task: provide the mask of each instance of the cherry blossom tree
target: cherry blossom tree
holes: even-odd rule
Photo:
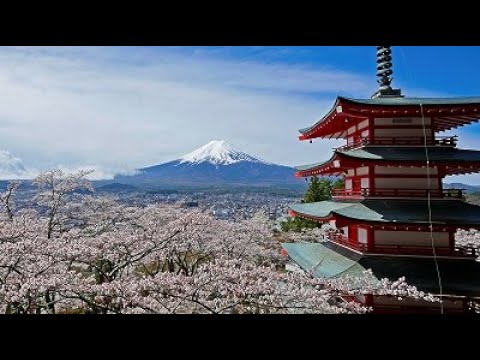
[[[21,182],[17,181],[12,181],[7,185],[7,189],[4,193],[0,193],[0,203],[3,207],[5,212],[5,214],[8,220],[12,220],[13,218],[13,198],[15,193],[19,186],[20,186]]]
[[[455,245],[462,248],[471,250],[475,251],[478,258],[480,259],[480,231],[473,229],[468,230],[458,229],[455,235]]]
[[[45,206],[47,210],[47,238],[51,238],[52,234],[56,227],[61,226],[61,212],[66,202],[66,196],[76,190],[86,189],[93,192],[94,190],[91,184],[85,177],[93,171],[87,171],[79,170],[76,174],[64,175],[63,171],[59,170],[53,170],[39,174],[32,183],[40,189],[35,199],[40,206]]]
[[[125,205],[111,197],[78,194],[77,189],[94,190],[85,178],[86,172],[70,175],[56,171],[42,174],[34,180],[40,189],[35,199],[40,208],[5,213],[8,220],[0,222],[0,311],[7,313],[220,313],[363,313],[371,310],[356,302],[346,301],[344,295],[357,295],[371,293],[435,300],[405,283],[405,278],[394,282],[384,280],[379,284],[368,271],[362,278],[344,278],[332,280],[316,278],[310,273],[290,273],[285,271],[280,244],[273,235],[272,226],[265,217],[259,216],[252,220],[222,221],[198,210],[184,209],[177,205],[156,204],[143,207]],[[9,203],[16,190],[12,187]]]

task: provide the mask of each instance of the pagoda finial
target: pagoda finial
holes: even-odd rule
[[[393,73],[392,66],[392,55],[391,46],[377,46],[377,77],[380,77],[377,81],[380,87],[378,91],[374,94],[373,94],[372,98],[383,97],[401,97],[401,89],[392,89],[391,84],[393,77],[391,76]]]

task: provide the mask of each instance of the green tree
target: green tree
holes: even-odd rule
[[[305,194],[303,202],[308,203],[330,200],[332,197],[332,189],[339,189],[344,188],[344,180],[340,178],[334,181],[327,178],[312,177],[308,188]],[[285,232],[291,231],[298,232],[304,231],[306,229],[310,229],[320,227],[321,224],[313,221],[296,217],[297,218],[290,218],[280,224],[281,230]]]
[[[307,229],[311,229],[316,228],[321,226],[322,225],[318,223],[310,220],[299,218],[300,217],[297,217],[293,218],[289,218],[281,223],[280,226],[282,231],[285,232],[293,231],[294,232],[301,232]]]
[[[331,195],[333,184],[332,180],[325,178],[320,179],[315,176],[310,179],[310,183],[306,193],[304,197],[304,202],[307,203],[317,202],[331,199]]]
[[[334,189],[343,189],[345,186],[345,182],[343,178],[339,178],[333,182],[332,187]]]

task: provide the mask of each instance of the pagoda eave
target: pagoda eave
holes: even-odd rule
[[[418,99],[400,98],[388,101],[384,99],[364,100],[358,100],[339,97],[332,108],[325,117],[309,128],[301,129],[299,138],[301,141],[310,140],[316,138],[344,138],[348,127],[352,126],[363,120],[371,118],[390,117],[388,118],[411,117],[425,117],[434,118],[434,128],[435,132],[448,130],[476,122],[480,120],[480,98],[472,98],[472,103],[461,105],[455,102],[459,99]]]
[[[317,169],[306,171],[298,171],[295,173],[295,177],[300,178],[304,178],[316,176],[339,176],[345,173],[348,169],[349,168],[337,167],[332,166],[334,165],[329,165]]]
[[[395,281],[408,273],[408,284],[416,286],[419,290],[438,294],[438,275],[430,259],[423,257],[395,257],[378,254],[362,254],[352,251],[331,242],[323,243],[286,243],[280,244],[290,259],[306,272],[312,271],[313,276],[321,278],[337,278],[348,274],[352,277],[361,277],[366,269],[370,269],[374,276],[372,285],[378,284],[380,279],[386,278]],[[443,298],[452,297],[457,300],[466,297],[471,298],[480,296],[480,284],[477,280],[480,274],[480,266],[474,261],[443,257],[439,257],[438,264],[441,274],[449,274],[443,278]],[[318,266],[321,262],[322,266]]]
[[[289,215],[303,218],[322,223],[332,220],[335,220],[343,224],[364,224],[394,228],[403,227],[428,227],[430,223],[429,219],[425,217],[424,211],[427,207],[427,200],[374,200],[359,201],[327,201],[303,204],[292,204],[289,209]],[[452,200],[447,202],[440,200],[435,200],[431,202],[432,212],[432,224],[439,229],[449,228],[480,229],[480,207],[457,200]],[[391,207],[396,204],[395,208]]]
[[[465,165],[461,166],[449,165],[444,165],[443,176],[463,175],[467,175],[471,174],[478,173],[480,172],[480,163],[476,163],[476,164]]]
[[[466,175],[480,173],[480,163],[474,163],[463,165],[453,165],[449,163],[430,161],[430,166],[438,166],[441,170],[439,174],[443,177],[447,176],[462,175]],[[332,164],[326,164],[321,166],[307,170],[297,171],[296,170],[295,177],[300,178],[304,178],[316,176],[340,176],[346,172],[351,166],[335,166]],[[386,167],[415,168],[426,168],[426,162],[399,162],[371,160],[357,160],[356,166],[382,166]]]
[[[427,168],[426,160],[407,161],[403,160],[386,160],[366,159],[349,157],[337,152],[338,155],[326,162],[318,164],[311,165],[311,167],[305,166],[297,168],[295,175],[297,178],[317,176],[339,176],[343,174],[349,169],[362,166],[377,166],[397,168]],[[480,172],[480,161],[460,162],[430,160],[429,165],[432,167],[438,167],[440,175],[443,177],[451,175],[460,175],[471,174]]]
[[[340,161],[341,156],[341,152],[335,152],[332,158],[327,161],[323,163],[301,166],[297,167],[297,172],[296,170],[295,176],[299,178],[303,177],[307,177],[321,175],[335,176],[339,176],[343,174],[350,168],[357,165],[359,162],[355,159],[345,159]]]
[[[430,231],[431,227],[433,231],[455,231],[459,229],[469,230],[470,229],[480,230],[480,224],[456,224],[436,222],[432,222],[432,228],[428,222],[398,222],[390,223],[383,221],[376,221],[362,220],[361,224],[377,228],[382,230],[399,231],[397,230]],[[332,213],[324,217],[320,217],[302,213],[300,213],[290,209],[288,212],[289,216],[301,218],[322,224],[326,224],[333,220],[335,221],[337,227],[341,227],[359,224],[359,220],[334,213]]]
[[[324,217],[313,216],[295,211],[296,210],[289,209],[288,211],[288,215],[293,218],[301,218],[307,220],[313,221],[319,223],[323,223],[321,224],[327,223],[332,220],[337,220],[338,216],[335,214],[330,213],[328,216]]]

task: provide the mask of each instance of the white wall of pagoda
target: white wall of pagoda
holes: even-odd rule
[[[437,167],[430,167],[429,169],[420,167],[399,167],[375,166],[373,170],[374,172],[374,185],[376,189],[425,189],[440,190],[442,187],[441,178],[439,178],[439,173]]]
[[[383,246],[397,246],[428,247],[432,246],[431,232],[402,231],[397,230],[393,231],[381,230],[374,230],[374,246],[382,247]],[[448,232],[433,232],[433,239],[436,247],[443,247],[448,248],[450,245],[450,236]]]
[[[348,190],[352,190],[353,188],[353,179],[349,178],[345,179],[345,189]]]
[[[418,138],[418,142],[420,143],[425,134],[429,142],[434,135],[432,128],[432,122],[431,118],[374,118],[370,127],[370,133],[373,133],[377,143],[379,139],[388,138],[411,138],[413,139]]]
[[[370,187],[370,179],[368,177],[364,177],[360,179],[360,187],[363,189],[369,189]]]
[[[401,118],[375,118],[373,123],[375,127],[378,126],[389,126],[399,128],[403,127],[416,126],[423,126],[424,123],[426,127],[432,124],[431,118],[426,117],[423,122],[422,117],[415,118],[409,117]]]
[[[375,129],[374,134],[376,138],[385,138],[396,137],[394,138],[402,137],[423,138],[424,134],[423,129],[419,128],[411,129],[406,129],[393,128],[389,129]],[[427,130],[427,138],[431,138],[432,136],[431,132]]]
[[[357,176],[368,175],[369,173],[369,167],[367,166],[363,166],[365,167],[360,167],[356,168],[356,170],[355,171]]]
[[[375,166],[374,169],[375,175],[413,175],[411,176],[420,175],[427,176],[427,167],[409,167],[379,166]],[[430,176],[434,176],[438,175],[438,171],[437,167],[430,167],[428,172]]]
[[[378,189],[435,189],[433,190],[439,189],[439,183],[438,178],[429,178],[431,179],[423,178],[383,178],[375,177],[375,188]]]
[[[442,180],[436,167],[430,167],[428,175],[427,168],[423,167],[377,166],[363,166],[348,170],[345,175],[345,190],[376,189],[413,189],[424,190],[428,189],[435,190],[442,190]]]
[[[368,230],[364,228],[359,227],[357,228],[358,236],[357,234],[357,239],[360,244],[368,244]]]

